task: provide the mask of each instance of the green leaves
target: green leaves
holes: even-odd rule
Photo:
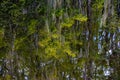
[[[69,49],[65,49],[64,52],[68,54],[68,55],[72,57],[76,57],[76,54],[72,53],[73,52]]]
[[[87,17],[82,15],[83,14],[78,14],[70,18],[66,18],[62,24],[61,23],[62,27],[65,27],[70,28],[72,26],[74,26],[72,25],[76,22],[74,21],[86,22],[87,21]]]
[[[28,33],[31,34],[35,32],[36,31],[36,27],[38,23],[38,21],[33,19],[34,20],[30,20],[28,27]]]
[[[95,3],[93,5],[93,9],[102,9],[103,8],[104,0],[95,0]]]
[[[116,77],[120,74],[113,69],[120,70],[118,66],[120,65],[119,54],[119,50],[116,45],[118,44],[119,40],[119,31],[120,22],[117,18],[116,11],[114,9],[118,3],[114,0],[92,0],[90,6],[88,2],[91,0],[89,0],[2,0],[0,4],[0,63],[1,61],[0,68],[1,68],[0,73],[2,78],[4,74],[4,79],[12,80],[12,78],[23,80],[27,77],[34,80],[47,80],[45,79],[65,80],[70,79],[81,80],[85,77],[91,77],[91,79],[106,79],[103,73],[103,68],[107,69],[107,67],[111,67],[109,68],[114,70],[112,71],[115,77]],[[99,27],[101,18],[104,11],[105,13],[104,17],[106,22],[106,27]],[[91,17],[90,18],[90,24],[88,20],[89,12]],[[107,50],[111,49],[112,52],[109,54]],[[113,76],[111,73],[108,77],[112,78]],[[106,6],[106,10],[102,9]],[[107,3],[107,6],[103,3]],[[117,61],[117,63],[114,62]]]
[[[55,11],[55,15],[58,17],[62,16],[64,14],[64,10],[63,9],[59,9]]]
[[[0,28],[0,48],[4,46],[5,46],[4,39],[3,41],[4,35],[4,29],[2,28]]]
[[[45,53],[48,55],[45,57],[51,58],[52,57],[57,58],[57,54],[55,53],[57,53],[57,49],[55,47],[51,46],[46,48],[45,49]]]
[[[72,18],[75,20],[82,22],[86,22],[87,21],[87,17],[82,15],[83,14],[80,14],[76,15]]]
[[[65,27],[69,28],[74,24],[74,20],[70,18],[65,19],[65,22],[61,24],[63,26],[61,27]]]

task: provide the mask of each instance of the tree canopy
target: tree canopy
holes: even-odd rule
[[[0,3],[0,80],[120,80],[120,22],[120,0],[1,0]]]

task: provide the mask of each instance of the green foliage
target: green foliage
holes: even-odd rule
[[[74,20],[70,18],[65,19],[65,22],[61,24],[63,26],[61,27],[65,27],[69,28],[74,24]]]
[[[28,27],[28,33],[31,34],[35,32],[36,31],[36,27],[38,23],[38,21],[33,19],[34,20],[30,20]]]
[[[95,3],[93,5],[93,9],[99,9],[99,10],[103,8],[104,4],[104,0],[95,0]]]
[[[80,14],[76,15],[71,18],[66,18],[62,24],[61,24],[63,28],[65,27],[70,28],[72,25],[73,27],[73,25],[75,22],[75,20],[82,22],[86,22],[87,21],[87,17],[82,15],[83,14]]]
[[[108,16],[106,16],[106,23],[107,23],[106,27],[100,27],[101,19],[105,2],[107,0],[92,0],[90,4],[87,3],[91,0],[1,0],[0,3],[0,80],[12,80],[13,78],[23,80],[27,77],[33,80],[45,80],[49,79],[54,80],[66,80],[71,79],[80,80],[84,80],[84,78],[91,78],[91,80],[97,79],[100,80],[110,80],[106,78],[109,78],[114,80],[119,80],[120,68],[119,69],[120,64],[119,49],[118,45],[119,39],[119,35],[120,21],[117,16],[115,9],[113,10],[114,14],[110,11],[113,7],[115,8],[117,4],[117,0],[110,0],[106,2],[112,1],[109,4],[110,8],[106,10],[108,10]],[[107,70],[108,67],[111,75],[105,76],[104,71],[103,69]],[[112,52],[109,51],[112,50]]]
[[[87,17],[82,15],[83,14],[80,14],[76,15],[72,18],[75,20],[82,22],[86,22],[87,21]]]
[[[57,17],[62,16],[64,12],[64,10],[63,9],[59,9],[55,11],[56,18]]]
[[[65,49],[64,52],[68,54],[68,55],[72,57],[76,57],[77,56],[73,53],[72,52],[69,48],[67,49]]]
[[[5,78],[5,80],[10,80],[11,78],[11,76],[10,75],[6,75]]]

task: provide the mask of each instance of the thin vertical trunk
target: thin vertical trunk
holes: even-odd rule
[[[120,0],[117,0],[117,14],[120,19]]]
[[[80,10],[79,10],[82,14],[82,0],[78,0],[78,6]]]
[[[16,39],[15,32],[15,27],[17,26],[13,25],[10,24],[10,30],[11,34],[10,32],[11,37],[11,41],[10,46],[11,47],[9,57],[9,65],[10,63],[9,68],[9,72],[12,78],[14,75],[14,66],[13,62],[14,62],[15,48],[15,37]]]
[[[60,43],[61,41],[61,28],[60,21],[61,23],[62,16],[56,16],[56,23],[55,23],[57,30],[57,34],[58,32]],[[62,0],[56,0],[56,10],[59,9],[61,9],[62,6],[61,2],[62,4]]]
[[[87,76],[88,74],[87,80],[92,80],[92,73],[91,75],[92,70],[90,69],[92,69],[92,65],[91,54],[90,55],[91,49],[90,50],[92,43],[92,24],[91,26],[92,22],[92,19],[91,21],[92,18],[91,19],[92,16],[91,4],[92,0],[87,0],[87,18],[88,16],[87,26],[88,38],[87,51],[86,57],[88,58],[87,63]]]
[[[114,12],[110,10],[111,4],[111,0],[106,0],[104,1],[104,5],[103,12],[104,10],[102,17],[100,27],[105,26],[106,26],[106,21],[110,12]]]

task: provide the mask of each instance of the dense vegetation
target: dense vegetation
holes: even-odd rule
[[[120,80],[120,22],[120,0],[0,0],[0,80]]]

